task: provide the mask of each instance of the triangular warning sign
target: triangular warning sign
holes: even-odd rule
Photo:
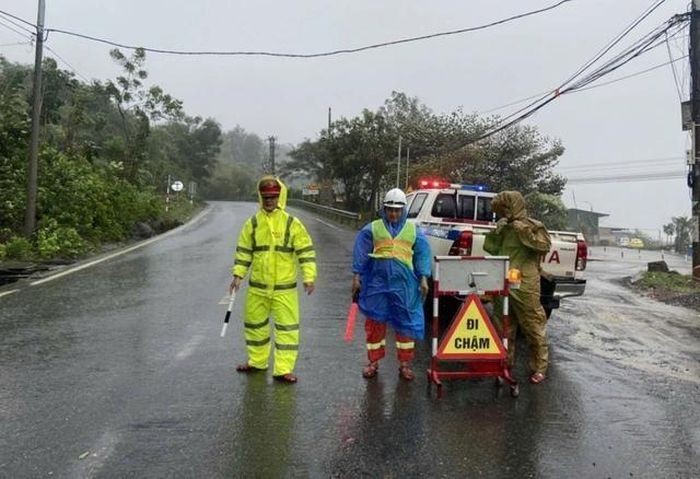
[[[467,297],[465,302],[457,313],[451,324],[449,329],[441,341],[437,354],[437,359],[504,359],[506,355],[505,349],[478,296],[473,293]]]

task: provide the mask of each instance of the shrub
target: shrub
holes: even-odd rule
[[[57,257],[74,258],[80,256],[89,250],[89,244],[83,240],[75,229],[71,227],[59,226],[55,220],[50,220],[48,223],[40,228],[37,235],[37,248],[39,255],[42,259],[47,259]]]
[[[32,247],[30,242],[26,239],[22,237],[13,237],[5,246],[5,255],[7,259],[23,260],[31,258],[31,253]]]

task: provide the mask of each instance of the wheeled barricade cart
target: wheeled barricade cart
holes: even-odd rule
[[[507,363],[509,320],[509,290],[519,286],[520,274],[518,270],[510,270],[508,257],[502,256],[483,257],[455,256],[436,256],[433,289],[432,356],[430,367],[427,371],[429,385],[436,384],[438,397],[442,397],[442,380],[495,377],[499,385],[505,382],[509,384],[512,397],[520,395],[518,386]],[[464,301],[441,340],[439,336],[439,299],[445,296],[464,296]],[[481,301],[482,296],[503,297],[502,328],[499,336]],[[441,362],[460,362],[460,370],[440,370]]]

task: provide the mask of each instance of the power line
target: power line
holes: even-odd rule
[[[75,68],[66,60],[52,48],[45,44],[44,47],[51,52],[63,63],[69,68],[78,76],[83,79],[86,83],[90,83],[90,81]]]
[[[683,160],[686,158],[679,156],[675,157],[671,157],[655,158],[642,160],[638,160],[614,162],[601,162],[570,166],[559,167],[559,169],[565,170],[576,169],[597,168],[601,167],[603,168],[615,165],[638,165],[648,163],[652,163],[656,164],[661,163],[675,162],[679,160]]]
[[[2,19],[5,21],[10,23],[31,35],[35,35],[36,27],[35,27],[34,31],[27,29],[26,27],[19,23],[15,21],[11,18],[6,18],[8,17],[12,17],[11,15],[5,14],[2,12],[0,12],[0,15],[6,15],[6,17],[0,17]]]
[[[23,38],[30,40],[33,38],[31,37],[26,34],[7,24],[7,20],[1,17],[0,18],[0,26],[1,26],[15,33]]]
[[[574,92],[581,92],[590,90],[608,85],[644,74],[672,64],[678,61],[683,60],[688,58],[688,54],[684,56],[671,61],[656,65],[647,69],[615,79],[590,86],[583,88],[578,89]]]
[[[688,55],[674,59],[671,61],[665,62],[643,70],[627,75],[608,81],[584,88],[579,88],[571,93],[576,93],[590,90],[618,82],[638,76],[639,76],[688,58]],[[487,114],[512,106],[516,105],[535,98],[541,97],[546,94],[552,94],[553,90],[548,90],[548,91],[540,93],[493,108],[479,112],[481,114]]]
[[[675,67],[673,64],[673,56],[670,47],[668,35],[666,32],[665,41],[669,58],[673,75],[674,81],[678,95],[679,100],[682,104],[683,100],[680,83],[676,72]]]
[[[627,36],[633,30],[662,4],[666,1],[664,0],[656,1],[646,9],[636,18],[611,40],[599,51],[573,74],[556,88],[540,95],[538,99],[522,108],[501,119],[498,124],[502,124],[531,108],[536,108],[531,112],[520,118],[515,122],[506,124],[503,128],[499,128],[493,132],[479,138],[483,139],[496,133],[528,117],[560,95],[560,93],[565,87],[569,83],[599,60]],[[540,107],[534,107],[540,102],[544,102]]]
[[[569,86],[565,83],[559,88],[536,101],[498,121],[487,131],[460,147],[467,146],[492,136],[518,123],[531,116],[548,104],[565,94],[580,90],[606,75],[620,68],[639,56],[657,47],[663,43],[658,41],[660,37],[664,35],[673,28],[682,25],[671,37],[677,35],[684,23],[688,22],[688,14],[680,14],[672,17],[662,25],[640,39],[595,70]],[[627,29],[625,34],[630,33]],[[634,24],[639,24],[639,20]]]
[[[37,29],[37,25],[19,17],[3,10],[0,10],[0,14],[2,14],[13,19],[21,22],[36,29]]]
[[[33,42],[30,41],[27,41],[23,42],[16,42],[12,43],[0,44],[0,47],[7,47],[16,46],[29,45]]]
[[[288,53],[268,51],[198,51],[176,50],[147,47],[140,47],[121,43],[102,38],[66,30],[49,28],[45,31],[64,34],[125,49],[135,50],[140,48],[147,52],[174,55],[201,56],[259,56],[293,58],[315,58],[333,56],[343,54],[351,54],[384,47],[421,41],[436,38],[462,34],[482,30],[552,10],[575,0],[560,0],[559,2],[543,8],[526,12],[482,25],[395,40],[373,44],[355,48],[348,48],[316,53]],[[0,13],[4,13],[30,25],[31,23],[0,10]]]
[[[657,181],[686,178],[687,174],[687,171],[675,171],[669,171],[654,173],[643,173],[627,175],[611,176],[598,176],[574,178],[569,178],[566,185],[581,184],[608,183],[613,182],[626,182],[649,181]]]

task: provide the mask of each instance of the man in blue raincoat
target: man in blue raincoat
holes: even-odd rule
[[[410,365],[415,356],[415,340],[423,339],[425,326],[423,303],[428,293],[427,279],[431,274],[431,254],[429,245],[424,235],[413,223],[407,222],[406,197],[401,189],[396,188],[389,191],[385,196],[381,218],[365,226],[359,233],[355,242],[353,254],[353,275],[352,289],[353,295],[359,291],[359,310],[366,316],[365,328],[369,363],[363,370],[363,377],[368,378],[375,377],[378,371],[378,363],[385,355],[385,340],[387,323],[391,324],[395,331],[397,354],[400,365],[399,374],[402,379],[409,381],[415,377]]]

